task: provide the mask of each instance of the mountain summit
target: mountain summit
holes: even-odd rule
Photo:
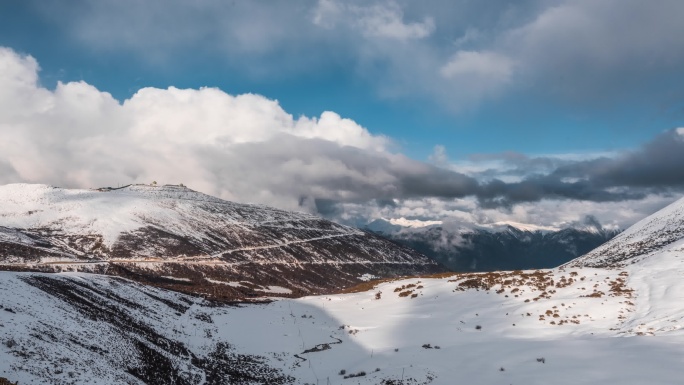
[[[168,288],[226,298],[240,298],[279,295],[300,295],[340,289],[374,277],[387,277],[443,271],[442,267],[421,254],[373,234],[331,222],[309,214],[284,211],[264,206],[232,203],[180,186],[131,185],[126,187],[91,190],[72,190],[41,185],[15,184],[0,187],[0,267],[7,269],[57,272],[64,271],[80,271],[122,276]]]

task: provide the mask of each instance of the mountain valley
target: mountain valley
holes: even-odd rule
[[[668,384],[680,376],[684,345],[684,287],[680,284],[684,271],[684,199],[639,222],[593,252],[555,269],[431,274],[406,278],[388,277],[359,284],[337,293],[276,300],[265,303],[224,304],[215,300],[154,287],[119,276],[105,276],[82,272],[0,272],[0,355],[7,358],[0,363],[0,376],[19,383],[88,384],[465,384]]]
[[[592,218],[586,218],[583,223],[560,229],[537,229],[532,226],[505,224],[487,227],[464,223],[450,224],[437,224],[421,227],[406,227],[391,225],[388,221],[377,220],[367,225],[367,229],[396,242],[414,249],[428,256],[453,271],[464,272],[480,272],[504,270],[553,268],[591,251],[616,236],[621,231],[604,228]]]

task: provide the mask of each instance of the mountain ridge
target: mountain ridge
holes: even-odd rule
[[[374,221],[369,229],[390,239],[415,249],[439,262],[454,271],[485,271],[550,268],[556,267],[588,252],[619,234],[617,230],[605,229],[596,221],[589,218],[585,222],[557,230],[540,230],[535,227],[506,224],[484,226],[464,223],[451,223],[410,228],[393,225],[387,221]]]
[[[310,214],[290,212],[265,206],[240,204],[226,201],[179,186],[132,185],[116,189],[72,190],[40,185],[17,184],[0,187],[0,267],[53,272],[78,271],[118,275],[186,292],[196,290],[203,294],[233,298],[258,297],[268,295],[300,295],[339,289],[360,282],[368,276],[384,277],[442,271],[442,267],[421,254],[373,234],[325,220]]]

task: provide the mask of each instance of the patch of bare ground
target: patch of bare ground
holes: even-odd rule
[[[360,277],[369,274],[380,276],[386,276],[385,280],[395,280],[421,270],[428,272],[434,269],[433,265],[417,265],[389,262],[375,263],[272,263],[245,262],[238,264],[232,264],[221,261],[213,264],[205,263],[168,262],[162,263],[148,262],[144,263],[121,261],[74,266],[57,264],[24,266],[10,265],[0,265],[0,270],[32,271],[37,272],[69,272],[84,271],[90,273],[122,277],[147,285],[202,297],[208,300],[225,303],[238,302],[263,302],[275,297],[295,298],[310,295],[332,294],[349,291],[367,291],[380,281],[363,282]],[[270,287],[284,288],[286,290],[271,290]]]
[[[627,298],[632,298],[633,294],[633,289],[627,287],[625,279],[626,274],[623,275],[624,272],[619,275],[621,276],[613,280],[609,281],[610,290],[609,291],[611,296],[623,296]]]
[[[516,270],[517,271],[478,273],[465,273],[457,274],[454,278],[449,280],[449,282],[456,282],[457,286],[453,291],[480,290],[485,290],[487,291],[496,289],[496,294],[503,294],[507,291],[514,295],[520,291],[520,288],[528,288],[533,291],[541,291],[540,297],[548,297],[547,288],[553,287],[555,283],[551,272],[542,270],[527,272]],[[514,289],[518,289],[513,293]]]

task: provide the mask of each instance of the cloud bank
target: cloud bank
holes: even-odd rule
[[[188,51],[199,57],[207,57],[256,77],[284,77],[340,66],[352,68],[382,95],[388,97],[425,97],[455,111],[470,109],[485,101],[522,92],[537,95],[539,101],[553,100],[558,103],[603,107],[628,100],[657,108],[679,93],[684,62],[684,25],[681,21],[684,3],[678,0],[661,0],[656,3],[637,0],[562,0],[547,2],[532,0],[509,1],[439,0],[414,2],[405,0],[308,0],[295,3],[283,0],[265,2],[206,0],[189,2],[181,0],[85,0],[77,2],[59,0],[47,3],[40,1],[32,3],[37,12],[63,30],[72,39],[97,52],[126,52],[155,66],[188,61]]]
[[[230,95],[218,89],[143,88],[122,102],[84,82],[59,83],[53,91],[40,86],[37,60],[0,47],[0,183],[33,182],[72,187],[97,187],[133,183],[183,183],[195,189],[233,201],[263,203],[289,209],[313,211],[333,217],[352,217],[364,207],[367,215],[389,209],[397,213],[414,207],[413,217],[431,215],[471,215],[476,210],[490,210],[513,213],[518,205],[544,201],[613,202],[644,199],[655,194],[668,194],[684,190],[684,137],[680,129],[665,132],[641,148],[612,157],[573,161],[506,155],[517,165],[518,181],[509,181],[475,172],[461,171],[449,166],[445,148],[439,148],[434,165],[411,159],[397,152],[391,139],[373,134],[353,121],[327,111],[317,117],[292,117],[276,101],[254,94]],[[441,206],[442,214],[424,208]]]

